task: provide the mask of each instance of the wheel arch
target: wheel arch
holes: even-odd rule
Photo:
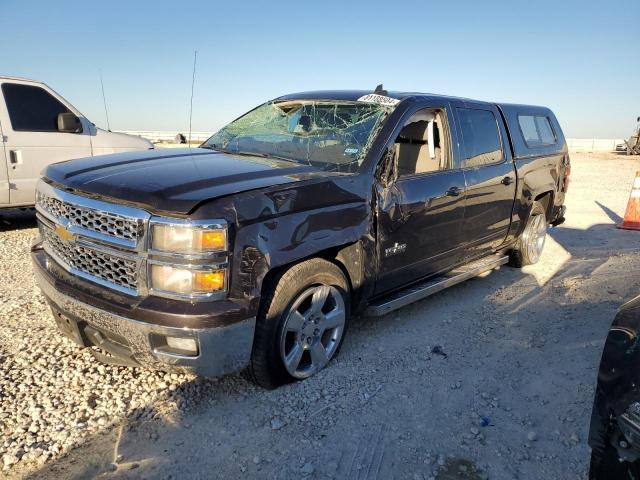
[[[554,200],[554,190],[549,190],[537,194],[533,200],[541,203],[545,211],[547,221],[551,220],[553,212]]]
[[[260,293],[260,297],[263,298],[269,289],[274,287],[279,277],[290,268],[295,265],[313,258],[320,258],[334,264],[341,270],[345,277],[350,291],[352,310],[357,307],[359,292],[363,285],[365,279],[363,265],[363,249],[360,241],[343,245],[326,248],[309,255],[270,268],[265,274],[261,284]]]

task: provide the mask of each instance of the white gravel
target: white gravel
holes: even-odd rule
[[[640,233],[614,229],[615,216],[623,215],[634,173],[640,161],[619,155],[574,155],[567,224],[551,231],[541,264],[521,270],[506,268],[453,288],[380,319],[354,319],[340,357],[314,379],[269,392],[256,388],[237,375],[211,381],[180,375],[102,365],[59,334],[32,277],[28,249],[36,231],[31,213],[12,212],[0,218],[0,451],[2,474],[11,477],[72,478],[97,476],[113,478],[261,478],[536,479],[585,479],[589,450],[586,443],[594,382],[603,341],[618,305],[640,292]]]

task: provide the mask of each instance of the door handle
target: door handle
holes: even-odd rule
[[[14,169],[16,165],[20,165],[23,163],[22,158],[22,154],[21,150],[11,150],[10,153],[10,162],[13,166]]]
[[[513,178],[510,176],[505,176],[502,180],[501,182],[502,184],[507,186],[513,183]]]
[[[459,196],[462,192],[463,191],[460,187],[456,186],[452,186],[445,192],[446,196],[450,196],[455,197]]]

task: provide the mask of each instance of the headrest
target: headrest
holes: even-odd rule
[[[434,121],[436,119],[436,115],[432,112],[428,111],[419,111],[411,116],[411,123],[404,126],[400,133],[400,136],[406,139],[425,141],[429,141],[427,128],[429,123]]]
[[[415,121],[403,127],[400,133],[400,137],[402,137],[405,139],[425,141],[428,139],[427,133],[428,121],[424,120],[418,120],[420,121]]]
[[[412,122],[413,121],[432,121],[436,119],[436,117],[435,113],[427,111],[420,111],[416,113],[411,117]]]

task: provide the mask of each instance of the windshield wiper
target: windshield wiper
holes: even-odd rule
[[[238,151],[219,148],[213,145],[203,145],[200,147],[231,155],[250,156],[257,157],[280,160],[294,163],[302,165],[306,165],[314,167],[308,159],[306,164],[301,161],[291,158],[270,153],[260,152],[255,152],[238,150]]]
[[[254,156],[258,156],[264,158],[274,159],[281,160],[289,162],[298,163],[300,164],[301,162],[291,158],[269,153],[245,152],[243,151],[238,154],[245,155]]]

